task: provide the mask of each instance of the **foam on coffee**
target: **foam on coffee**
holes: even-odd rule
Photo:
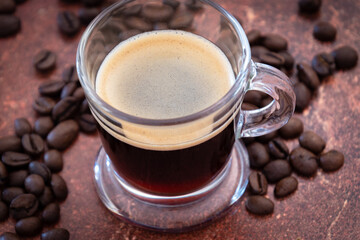
[[[111,51],[104,60],[98,72],[96,80],[96,91],[101,98],[115,108],[125,113],[142,118],[155,119],[168,119],[186,116],[202,110],[212,105],[227,93],[235,81],[231,65],[222,51],[209,41],[197,35],[183,31],[167,30],[165,31],[153,31],[140,34],[122,42]],[[201,137],[197,129],[203,129],[212,123],[213,119],[207,119],[177,130],[173,126],[171,131],[146,127],[142,128],[131,124],[122,124],[126,136],[141,142],[148,142],[156,145],[166,143],[172,145]],[[173,139],[173,134],[186,135],[185,139]],[[207,133],[212,132],[212,127],[208,127]],[[140,133],[131,136],[135,132]]]

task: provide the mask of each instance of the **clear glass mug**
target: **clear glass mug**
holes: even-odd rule
[[[143,4],[162,4],[163,0],[124,0],[116,3],[105,10],[88,26],[80,41],[77,54],[77,66],[78,74],[92,113],[96,119],[103,146],[99,151],[94,167],[96,188],[101,200],[110,211],[122,219],[143,227],[164,231],[182,231],[208,222],[223,213],[238,201],[245,190],[249,172],[248,153],[239,138],[263,135],[282,127],[294,113],[295,96],[288,78],[279,70],[267,65],[252,62],[250,48],[246,35],[237,20],[219,5],[209,0],[194,1],[202,7],[197,10],[187,8],[184,0],[177,0],[181,4],[175,8],[170,20],[160,23],[150,20],[141,13]],[[127,114],[116,109],[101,99],[95,90],[96,76],[100,66],[107,54],[121,42],[134,35],[147,31],[172,28],[181,29],[204,37],[219,47],[229,60],[236,80],[225,96],[209,107],[196,113],[178,118],[157,120],[141,118]],[[271,96],[275,100],[261,109],[248,111],[240,110],[245,93],[250,90],[258,90]],[[142,133],[159,137],[166,136],[167,142],[155,142],[151,139],[141,138]],[[169,23],[175,18],[183,25]],[[136,19],[131,23],[126,22],[131,18]]]

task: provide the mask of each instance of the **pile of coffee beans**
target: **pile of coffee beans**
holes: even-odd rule
[[[12,14],[16,11],[17,4],[19,4],[25,1],[26,0],[1,0],[0,3],[0,38],[16,35],[20,30],[21,28],[21,23],[20,18]]]

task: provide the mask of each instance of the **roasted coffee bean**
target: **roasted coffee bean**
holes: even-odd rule
[[[269,155],[264,145],[260,143],[256,142],[253,143],[246,147],[248,148],[247,149],[249,154],[250,166],[253,168],[260,168],[266,165],[270,160],[270,159]]]
[[[311,66],[307,64],[302,62],[302,63],[297,64],[298,76],[299,80],[305,84],[308,88],[312,90],[316,90],[320,85],[320,81],[316,73],[312,68]]]
[[[8,175],[7,184],[8,186],[13,187],[23,187],[25,179],[28,175],[28,171],[26,170],[18,170],[16,171],[10,172]]]
[[[49,50],[41,50],[40,52],[36,54],[33,60],[33,63],[36,69],[41,72],[46,72],[53,69],[55,67],[56,63],[56,54],[53,52]]]
[[[73,96],[79,100],[79,101],[83,101],[85,99],[85,95],[84,91],[82,87],[78,87],[73,93]]]
[[[96,121],[94,117],[90,114],[82,114],[79,119],[79,125],[81,130],[86,133],[94,133],[92,132],[96,131]]]
[[[16,8],[16,4],[15,4],[14,0],[1,0],[0,3],[0,14],[5,14],[12,13],[14,12]]]
[[[265,176],[260,172],[255,172],[255,171],[251,173],[249,177],[249,187],[252,193],[254,194],[263,195],[267,193],[267,188],[268,184]]]
[[[267,134],[257,137],[256,136],[256,140],[262,143],[267,143],[273,139],[277,136],[277,132],[276,131],[272,131],[274,132],[271,132]]]
[[[22,153],[14,152],[9,151],[2,154],[2,161],[5,165],[13,167],[24,167],[28,165],[31,160],[30,156],[26,154]]]
[[[13,199],[14,199],[18,196],[25,193],[23,189],[20,187],[7,187],[9,188],[5,188],[2,192],[2,200],[9,205]]]
[[[65,97],[58,102],[53,108],[52,113],[52,119],[57,122],[63,121],[70,118],[74,116],[78,109],[80,103],[78,99],[77,98],[72,96],[67,96],[69,97]]]
[[[314,70],[318,75],[320,78],[326,77],[330,75],[334,72],[336,68],[335,64],[335,60],[333,56],[331,54],[327,53],[321,53],[314,56],[314,58],[312,60],[312,67]]]
[[[17,220],[20,219],[24,218],[29,217],[35,214],[38,209],[38,201],[34,195],[32,194],[21,194],[12,200],[10,206],[10,213],[13,218]]]
[[[60,95],[60,99],[61,97],[62,99],[66,97],[72,96],[75,91],[77,88],[78,87],[77,82],[70,82],[66,84],[63,88]]]
[[[125,25],[131,29],[135,29],[139,30],[143,32],[147,31],[151,31],[152,29],[152,24],[146,21],[142,18],[134,16],[131,16],[124,19],[124,21]]]
[[[250,196],[247,200],[245,204],[247,210],[252,213],[258,215],[265,215],[273,213],[274,207],[274,203],[269,199],[262,196],[254,195],[256,196]]]
[[[278,132],[279,132],[280,136],[284,138],[285,139],[291,139],[299,137],[303,131],[304,127],[302,122],[299,118],[295,117],[291,117],[293,118],[290,118],[287,124],[286,124],[281,128],[280,128]]]
[[[315,174],[317,170],[318,165],[317,164],[317,157],[311,152],[301,147],[296,147],[298,148],[293,149],[290,155],[290,162],[295,171],[302,175],[307,176],[311,176]]]
[[[40,84],[40,85],[38,89],[39,93],[43,96],[46,96],[55,97],[59,96],[61,91],[65,85],[66,84],[62,81],[50,81]]]
[[[52,174],[51,185],[52,190],[56,199],[60,201],[61,201],[65,200],[68,194],[68,189],[66,183],[63,178],[59,175],[55,174]]]
[[[101,12],[96,8],[80,8],[78,12],[79,20],[80,20],[82,24],[87,25]]]
[[[4,137],[0,137],[0,154],[1,154],[8,151],[21,151],[22,147],[21,143],[21,139],[16,136],[2,136]]]
[[[317,39],[321,41],[334,41],[336,37],[336,33],[337,33],[336,29],[333,25],[328,22],[321,21],[316,24],[313,31],[313,36]]]
[[[69,11],[61,11],[63,12],[59,12],[57,16],[57,24],[61,32],[69,36],[75,35],[80,29],[80,21],[77,16],[73,13]]]
[[[0,222],[4,221],[8,218],[9,212],[7,205],[4,202],[0,201]],[[1,236],[0,239],[1,240]]]
[[[63,228],[55,228],[41,234],[41,240],[68,240],[70,239],[70,235],[69,231]]]
[[[252,57],[255,57],[259,59],[261,55],[266,53],[270,51],[266,48],[262,46],[252,46],[251,49],[251,53]]]
[[[14,124],[15,132],[17,136],[21,137],[25,134],[28,134],[32,132],[32,128],[28,120],[24,118],[17,118],[16,120],[15,118]]]
[[[163,4],[171,6],[173,9],[177,9],[180,4],[180,2],[176,0],[163,0]]]
[[[272,97],[268,96],[268,97],[263,98],[261,102],[261,107],[264,107],[270,104],[274,99]]]
[[[321,6],[321,0],[299,0],[298,3],[299,8],[300,12],[307,13],[314,13],[318,12]]]
[[[268,143],[269,154],[270,153],[274,158],[279,159],[286,159],[289,154],[289,150],[287,146],[283,140],[279,138],[276,138],[272,140]]]
[[[45,187],[43,192],[38,198],[38,200],[41,206],[44,207],[46,206],[55,200],[54,196],[50,187],[46,186]]]
[[[48,183],[51,179],[51,172],[49,168],[43,163],[35,161],[29,163],[28,169],[30,174],[35,174],[40,175],[43,179],[45,183]]]
[[[281,55],[284,59],[285,61],[283,65],[287,70],[292,70],[292,69],[294,65],[295,61],[292,55],[287,51],[282,51],[277,54]]]
[[[262,44],[268,49],[272,51],[278,52],[280,51],[287,50],[287,40],[285,39],[281,36],[277,34],[268,34],[263,37]]]
[[[45,143],[44,145],[44,140],[39,135],[35,134],[25,134],[22,138],[22,145],[25,152],[31,155],[38,155],[44,151]]]
[[[42,117],[38,118],[35,122],[34,127],[35,132],[41,136],[42,137],[46,137],[49,132],[53,129],[54,125],[54,123],[51,117],[47,116],[46,117]]]
[[[269,52],[271,51],[264,53],[260,55],[260,62],[263,63],[270,65],[274,67],[279,68],[285,64],[285,59],[281,55],[274,52]]]
[[[21,23],[19,18],[15,16],[11,15],[0,15],[0,37],[7,37],[15,34],[19,31],[21,27]]]
[[[246,33],[250,46],[251,45],[256,45],[260,43],[262,36],[260,31],[256,29],[253,29]],[[253,55],[253,50],[251,51],[252,53]]]
[[[45,151],[44,158],[44,162],[47,167],[53,172],[58,172],[62,170],[63,166],[63,161],[62,156],[60,152],[54,149],[53,149],[46,152]]]
[[[0,240],[20,240],[20,237],[14,233],[10,232],[5,232],[0,235]]]
[[[77,135],[78,135],[79,127],[76,121],[72,120],[67,120],[60,123],[48,134],[47,138],[47,142],[49,146],[59,150],[63,150],[69,146],[70,146],[72,142],[76,139]]]
[[[79,80],[77,73],[76,66],[73,65],[69,67],[64,70],[62,74],[62,80],[66,83],[72,82],[72,81],[76,82],[80,81]]]
[[[169,28],[172,29],[182,29],[190,27],[193,21],[193,17],[194,18],[193,14],[187,11],[177,11],[172,18],[169,23]]]
[[[157,22],[168,21],[172,16],[174,12],[173,8],[171,6],[163,4],[152,3],[148,3],[144,5],[142,9],[142,16],[148,20],[152,22]]]
[[[89,105],[87,99],[84,99],[81,104],[80,107],[80,113],[90,113]]]
[[[296,97],[295,111],[301,112],[309,106],[311,99],[312,95],[310,90],[306,85],[301,82],[296,82],[293,87]]]
[[[33,216],[33,217],[24,218],[20,220],[16,223],[15,228],[16,233],[20,235],[21,236],[25,236],[27,237],[34,236],[40,233],[42,229],[42,224],[40,218],[38,217]]]
[[[33,106],[32,104],[34,110],[38,113],[42,115],[46,115],[50,114],[52,110],[56,103],[53,99],[46,97],[39,97],[34,101]]]
[[[289,195],[295,191],[296,191],[298,184],[298,183],[297,179],[291,176],[290,176],[280,180],[276,185],[274,190],[274,194],[277,198],[281,198]]]
[[[202,9],[203,5],[202,4],[199,0],[186,0],[185,3],[186,7],[191,10],[196,11],[197,11],[201,9]]]
[[[131,6],[127,6],[122,10],[121,14],[125,16],[129,16],[138,15],[141,13],[142,7],[144,5],[140,4],[136,4]]]
[[[264,174],[269,182],[276,182],[285,177],[290,176],[291,172],[291,167],[288,161],[279,159],[277,160],[271,161],[265,166],[263,170]]]
[[[42,214],[42,218],[43,222],[47,224],[51,224],[55,223],[59,220],[60,216],[60,208],[58,203],[50,203],[44,208]]]
[[[103,1],[104,0],[81,0],[84,5],[87,6],[91,7],[94,6],[100,5]]]
[[[311,131],[304,131],[299,138],[299,142],[302,147],[310,151],[315,154],[319,154],[325,149],[326,143],[320,136],[315,133]]]
[[[244,97],[243,103],[244,102],[250,103],[254,105],[259,106],[261,105],[262,96],[260,92],[259,91],[252,90],[248,91],[247,91]]]
[[[320,165],[323,170],[327,172],[330,171],[335,171],[339,169],[344,163],[344,156],[341,152],[334,150],[332,150],[328,152],[321,155],[320,158]]]
[[[7,180],[8,174],[8,172],[5,165],[1,162],[0,163],[0,189],[2,189],[2,188],[5,184]]]
[[[40,196],[43,192],[45,187],[45,183],[43,179],[40,175],[36,174],[31,174],[25,179],[24,183],[25,189],[28,193],[31,193],[37,196]]]
[[[334,50],[331,54],[334,57],[336,66],[339,69],[348,69],[353,67],[356,66],[358,58],[358,55],[355,49],[349,46],[343,46]]]
[[[241,106],[241,109],[246,111],[251,110],[255,110],[259,108],[260,107],[258,107],[255,105],[249,103],[243,102]]]

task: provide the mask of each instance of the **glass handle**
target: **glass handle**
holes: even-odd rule
[[[276,130],[283,126],[290,119],[294,112],[295,106],[295,94],[291,84],[287,76],[279,70],[266,64],[256,63],[252,62],[254,75],[255,75],[249,83],[247,91],[252,90],[257,90],[265,93],[269,95],[273,98],[273,101],[264,107],[256,110],[241,110],[237,133],[237,137],[254,137],[266,134]]]

